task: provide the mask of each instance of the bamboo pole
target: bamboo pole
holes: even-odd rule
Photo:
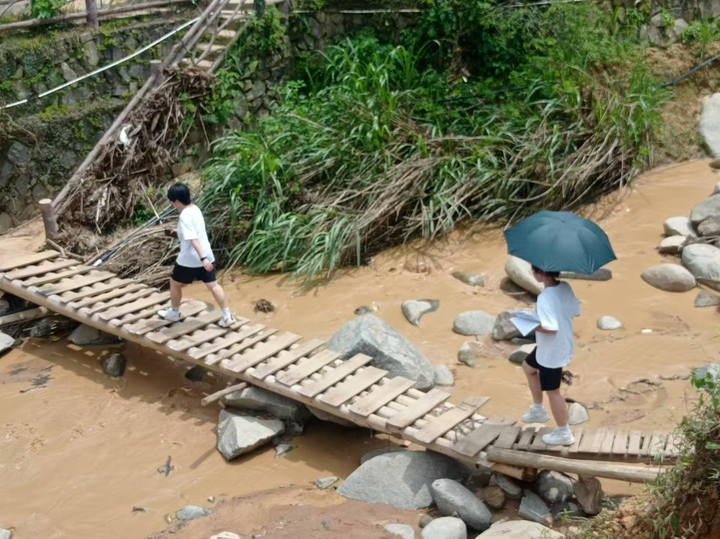
[[[42,199],[38,202],[41,212],[44,225],[46,240],[53,241],[57,234],[57,226],[55,214],[53,208],[51,199]]]
[[[15,313],[0,316],[0,328],[11,324],[38,319],[49,315],[50,311],[44,307],[38,307],[36,308],[30,309]]]
[[[201,400],[201,405],[205,406],[222,398],[223,397],[236,391],[239,391],[247,387],[247,383],[243,382],[241,383],[229,386],[206,397]]]

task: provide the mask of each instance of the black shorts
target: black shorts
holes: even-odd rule
[[[217,280],[215,271],[208,271],[203,267],[188,267],[177,264],[175,264],[171,277],[174,281],[184,284],[190,284],[197,280],[207,283],[215,282]]]
[[[559,389],[560,387],[562,376],[562,368],[548,368],[539,364],[536,359],[536,353],[537,347],[526,357],[525,361],[529,366],[539,371],[539,377],[542,391],[551,391]]]

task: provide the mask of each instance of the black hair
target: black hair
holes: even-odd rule
[[[557,271],[545,271],[533,265],[532,268],[535,272],[546,275],[552,278],[557,279],[561,273]]]
[[[184,184],[180,183],[176,183],[169,189],[167,197],[172,202],[177,201],[184,205],[188,205],[191,204],[191,197],[189,188]]]

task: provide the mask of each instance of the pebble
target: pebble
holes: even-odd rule
[[[485,354],[485,345],[478,341],[468,341],[463,344],[458,353],[458,361],[470,367],[476,368],[480,365]]]
[[[373,304],[359,307],[354,312],[354,314],[358,315],[362,315],[379,311],[379,307],[374,301]]]
[[[705,290],[701,289],[698,293],[694,304],[696,308],[702,308],[716,306],[720,305],[720,296],[717,295]]]
[[[322,490],[325,490],[337,482],[339,478],[335,476],[330,476],[328,477],[322,478],[312,481],[312,484]]]
[[[216,499],[215,496],[209,496],[208,498],[208,502],[213,503],[214,503]]]
[[[618,330],[623,328],[623,323],[619,320],[611,316],[606,315],[600,317],[597,321],[597,327],[601,330],[607,331],[614,330]]]
[[[452,275],[455,278],[468,285],[476,287],[480,287],[484,286],[485,282],[485,278],[484,274],[480,273],[460,272],[453,272]]]
[[[481,496],[486,505],[492,508],[497,510],[501,509],[505,505],[506,497],[505,492],[498,486],[489,486],[482,490]]]
[[[242,539],[242,537],[235,533],[226,531],[223,531],[216,535],[211,536],[210,539]]]
[[[286,454],[293,450],[294,448],[292,445],[284,443],[280,443],[282,444],[278,444],[275,448],[275,458],[277,458]]]
[[[118,352],[113,353],[105,356],[101,361],[101,367],[106,374],[112,377],[122,377],[125,373],[127,361],[124,355]]]
[[[176,517],[180,520],[184,521],[188,521],[207,516],[208,516],[213,512],[208,509],[202,507],[191,505],[189,505],[176,512]]]

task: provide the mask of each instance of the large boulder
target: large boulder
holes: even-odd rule
[[[305,423],[312,415],[303,404],[284,396],[269,391],[261,388],[251,386],[241,390],[233,392],[223,397],[223,402],[229,407],[268,413],[279,419],[289,421],[300,423]]]
[[[568,424],[574,426],[578,425],[583,424],[589,420],[589,415],[587,409],[581,404],[577,402],[573,402],[569,407],[568,412]]]
[[[373,357],[372,365],[389,371],[390,376],[403,376],[416,382],[416,387],[421,390],[431,389],[434,385],[434,370],[432,365],[418,349],[406,338],[385,321],[372,314],[366,314],[348,322],[338,330],[327,344],[327,348],[342,355],[346,359],[360,353]]]
[[[509,361],[516,364],[522,364],[529,354],[536,348],[536,344],[527,344],[521,346],[517,349],[512,352],[509,356]]]
[[[5,333],[0,331],[0,354],[2,354],[13,347],[15,342],[15,338]]]
[[[696,286],[696,280],[692,273],[682,266],[675,264],[660,264],[647,269],[641,274],[642,279],[650,285],[665,291],[676,292],[685,292],[692,289]]]
[[[527,291],[535,295],[539,295],[544,286],[535,279],[532,273],[532,268],[531,264],[514,256],[510,256],[505,266],[505,271],[509,278],[517,285]]]
[[[448,516],[458,516],[469,527],[482,532],[490,526],[492,515],[483,502],[469,490],[457,482],[450,479],[439,479],[432,483],[431,488],[432,496],[441,514]]]
[[[521,487],[512,478],[501,473],[492,473],[490,481],[490,486],[497,486],[503,490],[508,498],[513,499],[521,499],[523,491]]]
[[[362,455],[360,459],[360,463],[363,464],[367,461],[373,458],[389,453],[399,452],[408,450],[407,448],[398,446],[390,446],[386,447],[382,447],[368,452]]]
[[[237,414],[226,410],[221,410],[218,428],[217,448],[228,461],[242,454],[247,453],[269,442],[278,435],[283,433],[285,429],[283,422],[277,419],[265,419],[253,416]]]
[[[477,539],[562,539],[564,536],[560,533],[538,523],[521,520],[509,521],[498,522],[494,524],[486,531],[475,538]]]
[[[663,254],[675,255],[679,254],[681,250],[687,241],[686,237],[677,235],[675,235],[663,239],[658,246],[658,253]]]
[[[713,195],[699,203],[692,209],[690,216],[690,220],[695,228],[704,221],[711,218],[720,216],[720,195]]]
[[[358,427],[358,425],[350,421],[334,415],[324,411],[324,410],[310,406],[307,406],[308,411],[314,416],[318,419],[325,421],[334,423],[344,427],[353,428]]]
[[[714,246],[705,244],[692,244],[684,248],[682,254],[682,261],[685,266],[697,280],[702,282],[716,289],[720,289],[720,249]]]
[[[567,279],[597,281],[608,281],[612,279],[612,271],[607,268],[601,268],[590,274],[575,272],[560,272],[560,279],[567,280]]]
[[[435,367],[435,385],[440,386],[447,386],[445,387],[454,386],[455,381],[453,374],[449,367],[445,365],[439,365]]]
[[[687,217],[680,216],[678,217],[672,217],[667,219],[664,223],[664,231],[667,236],[679,236],[686,237],[690,236],[695,237],[696,233],[691,222]]]
[[[401,308],[404,315],[411,324],[418,326],[421,319],[424,314],[435,311],[439,308],[440,304],[439,300],[422,299],[420,300],[411,300],[403,302]]]
[[[520,332],[510,319],[514,316],[510,311],[506,311],[499,314],[496,319],[492,331],[492,338],[496,341],[510,340],[522,336],[521,332]]]
[[[552,504],[564,502],[572,498],[574,489],[573,482],[571,478],[559,472],[543,470],[537,477],[535,483],[535,490],[547,503]]]
[[[421,532],[421,539],[467,539],[467,528],[465,524],[461,519],[453,517],[443,517],[432,520]]]
[[[543,500],[543,499],[534,493],[526,489],[518,510],[518,515],[523,518],[537,523],[551,525],[552,523],[552,516],[549,508]]]
[[[353,472],[338,489],[338,493],[349,498],[370,503],[383,503],[402,509],[419,509],[429,507],[433,502],[430,488],[433,482],[438,479],[449,478],[458,479],[460,474],[457,463],[451,459],[440,454],[422,451],[404,451],[384,454],[368,460]]]
[[[720,235],[720,216],[713,216],[701,222],[698,226],[698,231],[701,236],[705,237],[716,236]]]
[[[496,317],[493,316],[483,311],[468,311],[458,315],[453,322],[453,331],[459,334],[468,336],[479,335],[487,335],[491,333],[495,324]]]
[[[720,296],[717,295],[705,290],[700,289],[694,303],[695,307],[700,308],[704,308],[709,307],[716,306],[720,305]]]
[[[599,514],[602,509],[602,504],[604,496],[601,483],[596,477],[588,477],[580,475],[574,486],[576,496],[584,512],[588,515],[593,516]]]
[[[0,539],[12,539],[13,535],[12,531],[0,528]]]
[[[100,345],[110,345],[122,343],[122,339],[114,335],[107,333],[88,325],[82,324],[75,329],[68,337],[68,340],[74,344],[79,346]]]

